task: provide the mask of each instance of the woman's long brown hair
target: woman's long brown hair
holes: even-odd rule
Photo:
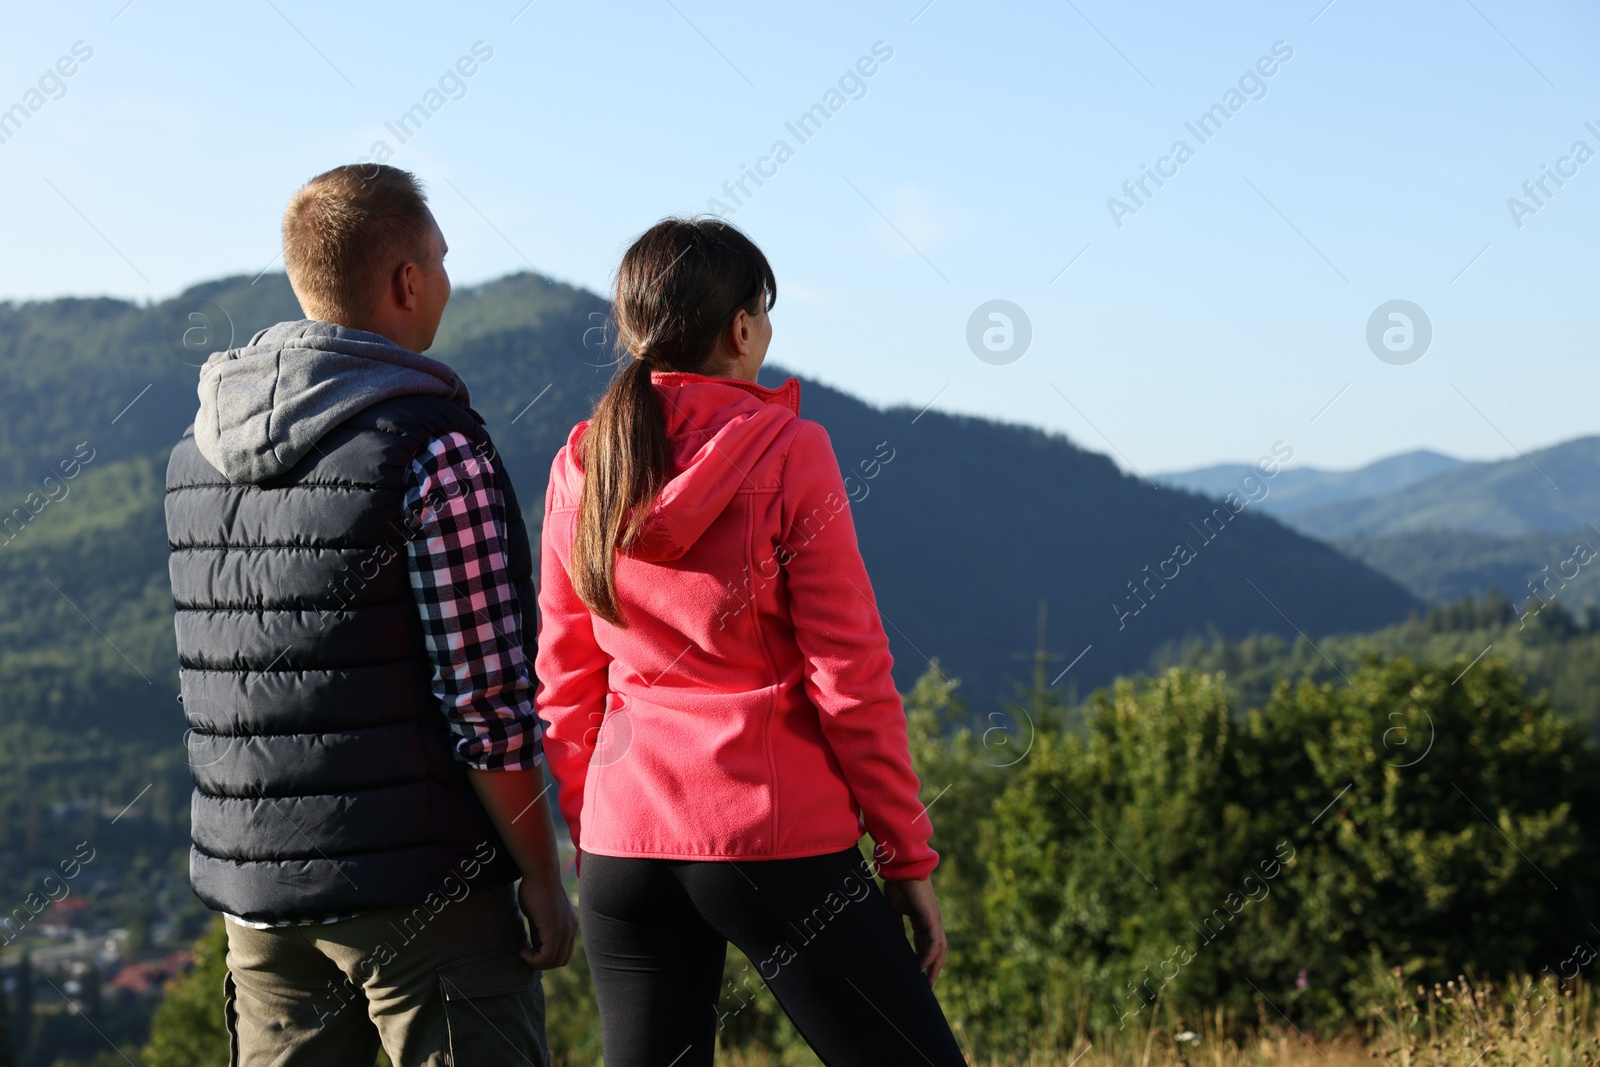
[[[654,370],[706,373],[721,335],[741,309],[754,316],[776,302],[776,279],[763,253],[740,230],[715,217],[667,218],[643,233],[626,252],[618,269],[614,297],[620,370],[597,405],[579,444],[584,479],[570,567],[574,591],[595,616],[625,629],[615,581],[615,555],[631,548],[645,526],[650,506],[671,475],[665,419],[649,374]]]

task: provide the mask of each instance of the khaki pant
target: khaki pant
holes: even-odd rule
[[[339,923],[258,930],[228,920],[227,1024],[232,1044],[230,1063],[236,1067],[371,1067],[381,1044],[395,1067],[472,1067],[502,1065],[549,1067],[541,976],[516,954],[530,943],[510,885],[479,888],[433,912],[428,906],[376,910]]]

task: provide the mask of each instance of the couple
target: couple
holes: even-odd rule
[[[166,506],[181,683],[194,778],[191,877],[199,898],[228,917],[226,1018],[235,1065],[372,1065],[381,1044],[395,1066],[549,1063],[540,971],[568,963],[579,923],[564,889],[544,771],[548,765],[577,854],[581,923],[609,1067],[712,1064],[727,942],[747,953],[801,1033],[827,1064],[964,1063],[931,989],[947,950],[930,874],[937,861],[908,753],[904,716],[829,437],[798,414],[798,382],[758,386],[777,286],[765,257],[740,231],[716,219],[670,219],[650,228],[622,257],[614,298],[625,366],[554,459],[545,505],[538,576],[514,486],[460,376],[426,355],[451,292],[443,239],[414,177],[393,167],[347,166],[317,176],[292,197],[283,224],[285,267],[306,319],[274,326],[204,364],[197,417],[170,457]],[[857,847],[864,830],[877,845],[871,861]]]

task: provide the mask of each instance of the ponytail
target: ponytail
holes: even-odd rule
[[[649,361],[634,357],[601,398],[579,444],[585,474],[572,553],[572,581],[575,592],[595,615],[616,626],[624,626],[615,586],[615,561],[618,550],[626,551],[637,538],[648,516],[648,507],[667,480],[669,459],[665,422],[649,376]]]
[[[764,254],[739,229],[714,217],[663,220],[642,234],[625,253],[618,270],[613,306],[618,323],[617,344],[628,359],[597,404],[578,446],[584,477],[570,565],[573,590],[595,616],[619,628],[626,628],[614,578],[616,556],[628,552],[644,530],[651,505],[672,474],[665,418],[651,378],[652,369],[703,373],[716,352],[719,336],[741,309],[754,314],[776,302],[776,281]]]

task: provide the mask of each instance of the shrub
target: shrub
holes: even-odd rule
[[[1193,1022],[1206,1009],[1324,1029],[1364,1014],[1381,998],[1393,962],[1410,978],[1445,980],[1464,967],[1486,974],[1528,973],[1570,954],[1593,912],[1596,865],[1594,801],[1600,766],[1579,729],[1524,692],[1524,681],[1496,660],[1425,667],[1405,658],[1371,661],[1342,685],[1279,685],[1265,708],[1237,718],[1221,677],[1172,669],[1153,679],[1120,682],[1091,700],[1082,732],[1042,732],[1029,758],[991,785],[968,734],[946,741],[947,759],[965,756],[973,788],[991,795],[973,839],[984,870],[976,923],[944,1002],[982,1055],[1069,1047],[1082,1029],[1122,1028],[1165,1005]]]

